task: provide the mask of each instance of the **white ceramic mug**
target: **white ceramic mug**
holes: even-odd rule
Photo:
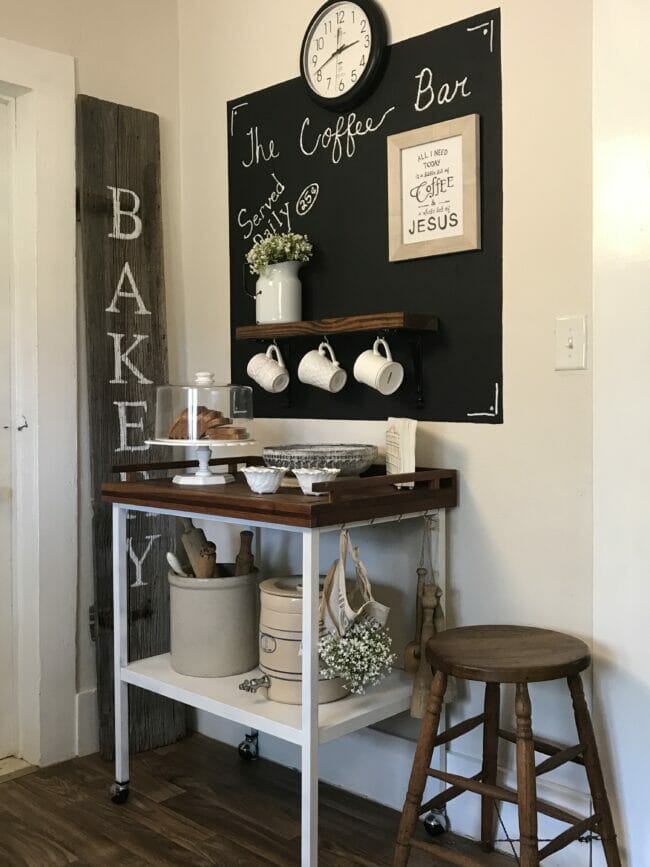
[[[382,338],[376,338],[372,349],[364,351],[356,360],[353,371],[355,379],[359,382],[377,390],[385,396],[393,394],[401,386],[404,376],[404,370],[401,364],[393,360],[387,341]],[[385,355],[378,350],[383,347]]]
[[[289,374],[287,370],[279,348],[276,344],[271,344],[265,353],[259,353],[252,357],[247,366],[247,375],[266,391],[272,393],[278,393],[284,391],[289,383]]]
[[[298,377],[301,382],[322,389],[331,393],[339,393],[347,381],[347,372],[341,368],[329,343],[325,341],[319,345],[318,349],[308,352],[301,360],[298,369]]]

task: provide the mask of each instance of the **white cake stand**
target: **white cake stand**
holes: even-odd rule
[[[197,470],[193,473],[187,474],[178,474],[173,477],[173,483],[181,485],[188,485],[201,486],[227,484],[235,481],[235,477],[231,473],[215,472],[209,466],[212,448],[225,448],[247,447],[256,443],[252,440],[224,441],[210,441],[203,439],[198,440],[178,439],[158,439],[145,441],[147,445],[179,448],[180,447],[194,448],[199,465]]]

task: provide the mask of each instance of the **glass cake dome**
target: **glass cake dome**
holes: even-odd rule
[[[165,385],[157,387],[155,430],[155,439],[150,444],[174,447],[195,447],[198,466],[196,472],[174,476],[173,483],[188,485],[209,485],[222,484],[234,481],[232,474],[213,472],[209,465],[212,448],[247,446],[253,443],[253,419],[252,388],[248,386],[228,385],[216,385],[213,374],[208,372],[198,372],[192,385]]]
[[[164,385],[157,388],[155,438],[158,443],[204,445],[222,445],[252,440],[253,434],[252,388],[248,386],[228,385],[218,385],[214,383],[214,375],[206,372],[196,373],[195,383],[191,385]]]

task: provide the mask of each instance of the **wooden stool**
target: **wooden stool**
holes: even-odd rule
[[[406,867],[412,847],[427,851],[442,861],[467,867],[479,864],[472,858],[413,838],[418,816],[440,807],[465,792],[481,794],[481,847],[488,852],[494,848],[495,826],[495,801],[503,801],[518,804],[521,867],[537,867],[541,861],[592,829],[600,835],[608,867],[620,867],[620,856],[592,724],[585,698],[580,673],[590,665],[590,650],[584,642],[564,634],[542,629],[512,626],[478,626],[447,630],[432,638],[427,645],[427,658],[435,674],[420,734],[399,830],[393,867]],[[528,683],[553,680],[566,677],[572,698],[579,743],[575,746],[563,748],[533,737]],[[595,813],[584,819],[564,809],[537,799],[535,778],[570,761],[585,766]],[[483,759],[481,772],[471,779],[429,768],[434,748],[468,732],[483,723]],[[484,712],[437,735],[448,675],[486,683]],[[516,744],[517,791],[496,784],[497,752],[499,737]],[[499,728],[500,683],[516,683],[516,734]],[[571,826],[542,848],[538,849],[537,815],[538,811]],[[421,803],[428,775],[449,784],[449,788],[426,803]],[[535,766],[535,751],[549,757]]]

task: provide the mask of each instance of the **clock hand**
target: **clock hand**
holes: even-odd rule
[[[341,46],[338,50],[339,54],[352,47],[357,44],[358,44],[359,40],[355,40],[355,41],[349,44],[345,44]]]
[[[358,44],[359,40],[355,40],[355,41],[349,44],[344,44],[335,50],[331,56],[316,70],[316,72],[320,71],[328,64],[338,55],[357,44]]]
[[[338,47],[330,56],[330,57],[326,59],[316,71],[316,73],[320,71],[336,57],[339,52],[339,51]]]

